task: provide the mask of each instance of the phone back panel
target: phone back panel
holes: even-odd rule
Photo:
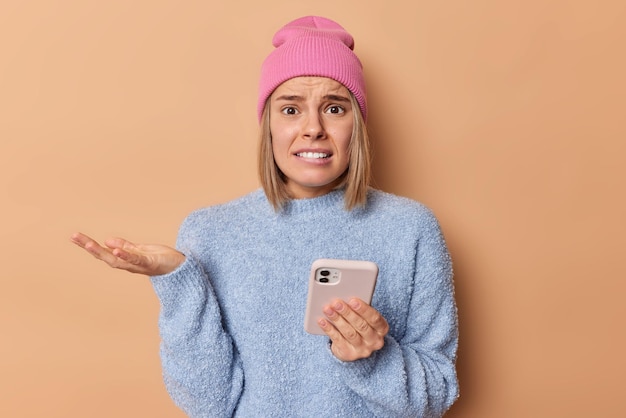
[[[336,299],[341,299],[347,302],[354,297],[358,297],[370,305],[376,283],[378,272],[378,268],[375,263],[368,261],[328,259],[318,259],[312,263],[309,281],[309,288],[305,315],[304,328],[308,333],[323,335],[324,333],[316,322],[324,316],[322,307]]]

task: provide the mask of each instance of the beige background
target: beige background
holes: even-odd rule
[[[305,14],[325,15],[341,22],[356,38],[356,50],[365,65],[370,104],[370,125],[376,145],[375,179],[377,187],[425,202],[438,214],[455,261],[461,335],[458,368],[463,394],[448,417],[624,417],[626,409],[623,393],[626,364],[624,252],[626,101],[626,3],[622,1],[376,1],[184,1],[8,0],[0,3],[0,262],[0,417],[182,417],[163,388],[158,354],[157,301],[147,280],[101,266],[67,240],[76,229],[101,239],[115,234],[143,242],[173,243],[179,223],[191,209],[228,200],[256,188],[255,160],[257,127],[255,105],[258,70],[275,30],[287,21]]]

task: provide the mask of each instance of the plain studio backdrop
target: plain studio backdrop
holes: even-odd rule
[[[339,21],[356,39],[356,51],[364,63],[369,92],[371,134],[375,144],[375,186],[425,202],[439,217],[454,259],[461,334],[458,365],[462,396],[449,412],[449,417],[624,417],[626,409],[623,393],[626,362],[624,255],[625,251],[626,107],[626,3],[622,1],[375,1],[158,1],[35,0],[0,3],[0,262],[0,415],[7,417],[183,417],[163,388],[158,351],[158,303],[147,279],[110,269],[68,242],[69,235],[78,229],[98,239],[120,235],[136,241],[173,244],[180,222],[193,209],[230,200],[257,188],[256,167],[257,125],[255,106],[260,63],[271,50],[271,36],[282,24],[305,14],[323,15]]]

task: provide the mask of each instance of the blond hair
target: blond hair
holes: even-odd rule
[[[347,171],[342,174],[343,178],[337,188],[345,187],[344,203],[347,210],[351,210],[357,207],[365,205],[367,198],[367,190],[370,184],[371,166],[371,147],[365,122],[361,114],[359,105],[354,95],[350,92],[350,99],[353,111],[353,128],[349,148],[349,163]],[[265,104],[261,117],[258,159],[258,170],[261,184],[269,201],[277,211],[281,210],[290,199],[284,175],[276,164],[273,153],[270,123],[269,98]]]

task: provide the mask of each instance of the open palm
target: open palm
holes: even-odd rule
[[[185,261],[185,255],[174,249],[168,246],[157,244],[136,244],[121,238],[112,238],[104,241],[104,246],[86,235],[77,232],[71,236],[71,241],[88,252],[96,258],[106,263],[111,267],[128,271],[134,273],[143,274],[151,276],[166,274],[173,271]]]

